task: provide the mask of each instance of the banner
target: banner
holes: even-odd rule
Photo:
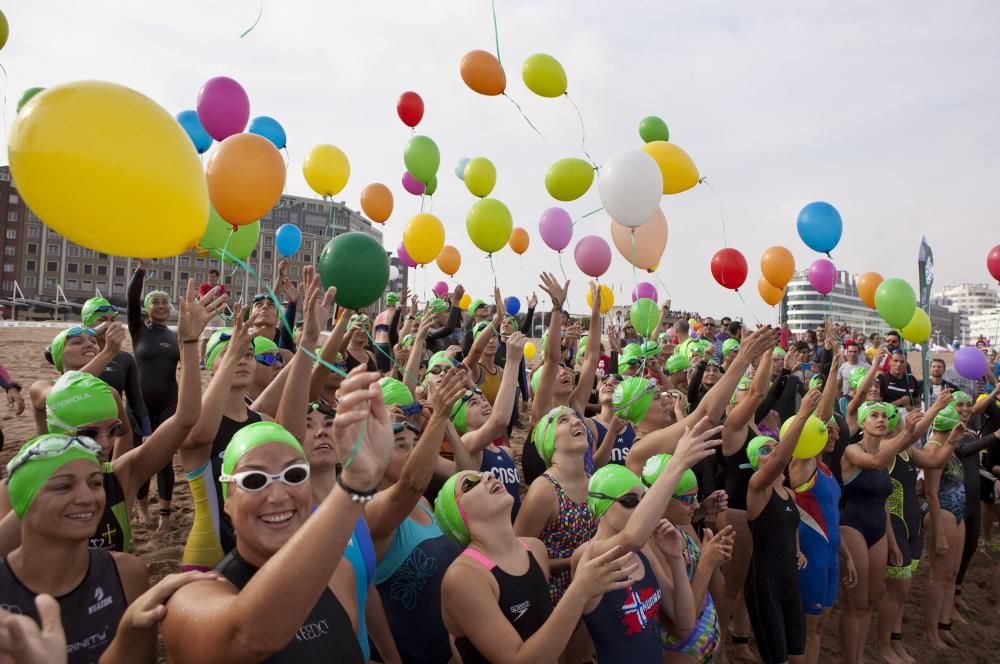
[[[925,237],[922,237],[918,256],[919,290],[919,307],[929,315],[930,296],[933,283],[933,253]],[[931,337],[923,344],[921,354],[923,382],[923,402],[927,409],[930,405],[930,349],[933,332]]]

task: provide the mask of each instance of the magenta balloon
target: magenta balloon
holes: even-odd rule
[[[586,236],[577,243],[574,252],[575,261],[580,270],[589,276],[596,278],[604,274],[610,266],[612,257],[610,246],[605,240],[597,236]]]
[[[402,177],[402,183],[407,192],[417,196],[422,195],[426,189],[426,185],[418,180],[410,173],[407,170]]]
[[[658,299],[658,294],[654,285],[648,282],[639,282],[632,291],[632,299],[634,303],[639,299],[644,298],[652,300],[657,303]]]
[[[808,279],[813,288],[822,295],[827,295],[832,291],[836,282],[837,272],[835,265],[829,259],[818,259],[811,264],[808,274]]]
[[[552,207],[542,213],[539,223],[539,231],[543,242],[552,249],[560,252],[567,248],[572,238],[573,225],[569,213],[558,207]]]
[[[197,102],[197,115],[206,132],[216,140],[221,141],[230,136],[242,132],[247,125],[250,114],[250,101],[244,88],[236,81],[228,77],[221,76],[210,79],[202,86]]]
[[[443,281],[439,281],[434,284],[432,289],[435,294],[439,297],[444,297],[448,293],[449,289],[448,284]]]
[[[969,380],[976,381],[983,379],[989,368],[987,359],[983,353],[975,347],[971,346],[964,346],[955,353],[953,360],[954,368],[960,375]]]
[[[409,255],[406,250],[403,242],[400,242],[397,248],[397,256],[403,264],[410,268],[416,268],[417,264]]]

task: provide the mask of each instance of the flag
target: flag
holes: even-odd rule
[[[933,253],[925,237],[922,236],[918,256],[919,290],[919,307],[929,314],[930,296],[934,278],[933,267]],[[929,407],[930,401],[930,385],[929,376],[930,368],[930,347],[931,343],[930,338],[922,346],[921,358],[922,362],[923,388],[923,400],[925,407]]]

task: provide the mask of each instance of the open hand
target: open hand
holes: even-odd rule
[[[720,445],[722,441],[716,437],[722,430],[722,426],[713,426],[712,422],[706,415],[692,427],[684,427],[684,433],[678,443],[671,461],[680,463],[683,468],[691,468],[699,461],[710,456],[714,453],[714,448]]]
[[[220,294],[221,288],[217,285],[200,298],[196,299],[195,279],[188,279],[186,293],[178,299],[178,315],[177,336],[180,343],[188,343],[197,342],[200,336],[209,322],[221,313],[228,299],[228,295]]]

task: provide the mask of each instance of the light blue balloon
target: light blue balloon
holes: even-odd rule
[[[259,135],[266,138],[274,144],[277,149],[282,149],[286,147],[287,140],[285,131],[279,122],[268,116],[258,116],[251,121],[248,131],[250,133]]]
[[[186,110],[179,113],[176,118],[179,123],[186,132],[193,143],[198,153],[202,154],[210,148],[213,142],[212,138],[203,127],[199,118],[195,110]]]
[[[296,253],[302,245],[302,235],[300,229],[293,224],[284,224],[277,229],[275,236],[275,245],[279,253],[284,257],[288,257]]]
[[[831,204],[819,201],[808,204],[800,211],[797,221],[797,229],[801,238],[806,245],[817,252],[828,253],[836,247],[842,236],[843,226],[842,219],[838,211]]]
[[[520,300],[515,296],[508,296],[505,300],[505,308],[507,313],[512,316],[516,316],[519,312],[521,307]]]
[[[462,157],[459,161],[455,169],[455,173],[459,180],[464,181],[464,173],[466,166],[469,162],[470,158],[466,157]]]

